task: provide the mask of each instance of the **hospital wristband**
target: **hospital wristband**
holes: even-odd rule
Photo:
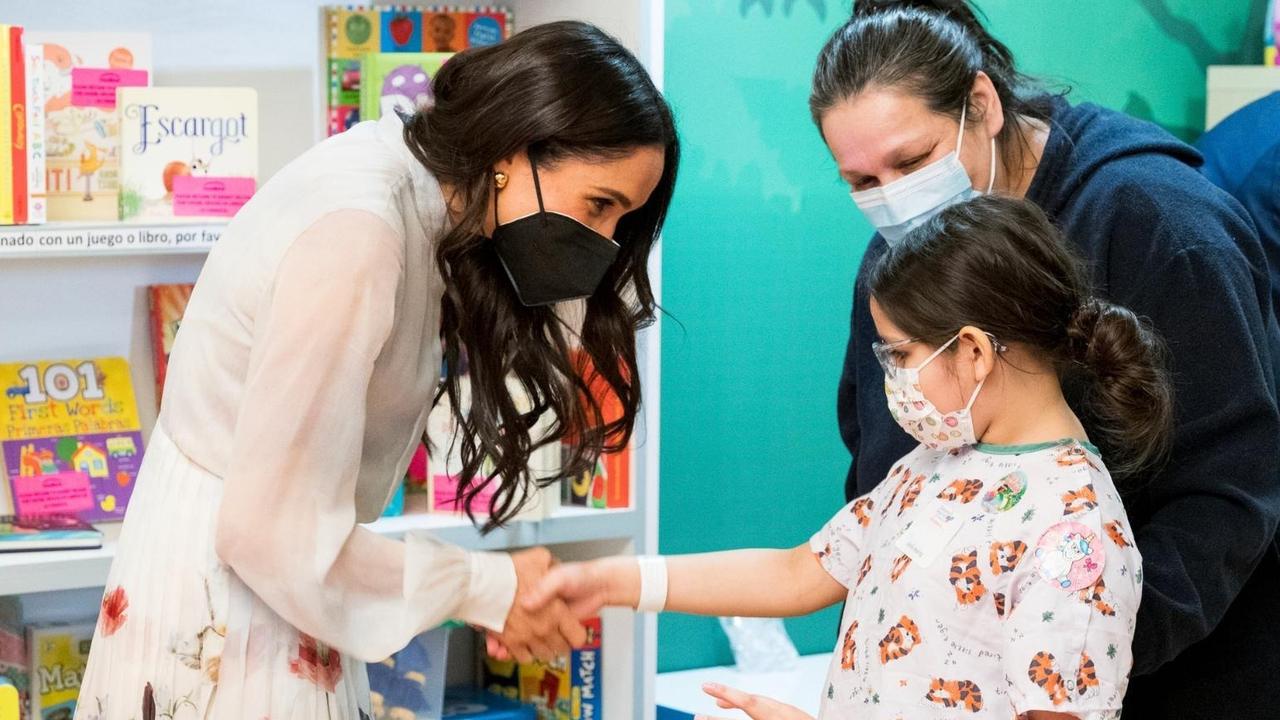
[[[636,608],[637,612],[662,612],[666,606],[668,589],[668,572],[665,558],[661,556],[638,556],[637,560],[640,573],[639,599]]]

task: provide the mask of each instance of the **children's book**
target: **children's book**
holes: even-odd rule
[[[27,191],[27,223],[32,224],[44,223],[47,219],[46,163],[46,130],[45,107],[46,103],[45,86],[42,79],[44,45],[25,42],[24,47],[24,67],[27,98],[26,107]]]
[[[41,626],[28,628],[28,648],[31,660],[31,716],[33,720],[64,720],[73,717],[95,627],[93,623],[71,625]]]
[[[39,517],[0,516],[0,553],[51,550],[97,549],[102,546],[103,534],[92,526],[72,516],[54,516]],[[0,669],[4,659],[0,656]]]
[[[16,149],[13,136],[14,130],[14,110],[23,107],[23,99],[14,96],[11,80],[14,67],[11,59],[13,39],[20,41],[21,30],[12,26],[0,24],[0,225],[12,225],[18,222],[19,211],[15,206],[18,184],[14,182],[14,177],[17,172],[15,162]],[[17,38],[11,35],[10,29],[18,30]]]
[[[360,108],[362,96],[361,61],[369,53],[452,53],[475,47],[498,44],[509,36],[512,15],[506,8],[493,7],[413,6],[401,5],[342,5],[322,8],[322,24],[325,48],[324,70],[327,94],[327,127],[330,135],[342,132],[363,119]]]
[[[482,673],[485,690],[510,700],[533,704],[539,720],[597,720],[601,719],[603,678],[601,661],[602,645],[602,627],[599,617],[584,621],[588,634],[588,640],[582,647],[572,650],[569,656],[559,658],[551,662],[520,663],[497,660],[486,656],[483,661]]]
[[[29,32],[25,41],[43,46],[43,62],[40,71],[45,97],[47,196],[48,218],[60,221],[110,221],[117,220],[120,164],[120,118],[116,106],[116,89],[150,84],[151,46],[149,34],[126,33]]]
[[[592,469],[575,476],[566,476],[563,481],[561,499],[563,505],[596,509],[617,509],[630,507],[631,448],[629,446],[618,453],[603,453],[596,461]],[[593,397],[599,405],[605,423],[615,421],[622,416],[623,410],[621,403],[606,382],[593,372],[588,355],[578,352],[577,363],[583,376],[587,379]],[[573,449],[571,438],[563,446],[565,463]]]
[[[179,326],[195,285],[189,284],[175,284],[153,285],[148,287],[149,308],[155,372],[157,405],[161,400],[166,379],[168,361]]]
[[[30,694],[30,663],[26,648],[26,640],[22,620],[21,606],[18,597],[0,597],[0,677],[11,684],[15,689],[13,700],[19,705],[16,717],[25,720]],[[4,718],[4,713],[0,711],[0,718]]]
[[[0,108],[5,116],[0,121],[0,224],[26,224],[28,220],[28,198],[27,101],[26,62],[22,27],[0,24]]]
[[[594,509],[617,509],[629,507],[628,484],[630,454],[629,449],[619,453],[606,453],[597,458],[592,469],[578,475],[565,477],[562,484],[561,501],[564,506]],[[568,444],[563,447],[566,463],[572,448]]]
[[[364,120],[376,120],[384,115],[399,111],[409,114],[420,108],[429,106],[433,101],[431,80],[453,53],[372,53],[365,56],[361,64],[360,118]]]
[[[16,510],[13,514],[23,516],[72,514],[87,522],[122,520],[143,459],[142,435],[128,363],[119,357],[0,364],[0,387],[3,391],[3,421],[0,425],[0,456]]]
[[[256,89],[248,88],[121,88],[118,92],[121,134],[119,219],[155,222],[180,222],[193,217],[232,217],[255,191],[258,168],[258,109]]]

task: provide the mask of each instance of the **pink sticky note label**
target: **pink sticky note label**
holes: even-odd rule
[[[434,476],[433,489],[434,510],[442,512],[462,512],[462,508],[456,501],[456,495],[459,481],[459,477],[440,474]],[[487,488],[477,495],[472,504],[473,511],[478,515],[488,514],[495,491]]]
[[[256,183],[253,178],[241,177],[215,177],[180,175],[173,178],[173,208],[175,216],[232,217],[250,199],[255,191]]]
[[[116,108],[116,89],[120,87],[146,87],[148,83],[148,73],[142,70],[124,69],[72,68],[72,105],[80,107],[94,107],[109,110]]]
[[[66,472],[32,477],[13,477],[13,487],[18,514],[24,516],[60,514],[75,514],[95,507],[89,476],[79,472]]]

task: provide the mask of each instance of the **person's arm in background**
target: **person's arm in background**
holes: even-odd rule
[[[1204,177],[1236,198],[1244,207],[1254,224],[1270,270],[1273,311],[1280,312],[1280,123],[1275,121],[1280,112],[1280,90],[1255,100],[1224,118],[1196,141],[1195,146],[1205,159],[1201,171]]]
[[[852,499],[857,493],[856,477],[858,448],[861,436],[861,430],[858,417],[857,398],[856,338],[855,321],[858,311],[858,299],[861,295],[859,282],[855,288],[853,305],[851,313],[850,332],[846,347],[843,367],[838,386],[837,399],[837,418],[841,438],[850,455],[850,463],[845,482],[845,500]]]
[[[858,404],[858,385],[859,381],[858,364],[859,352],[869,353],[871,349],[862,346],[864,339],[860,337],[860,318],[865,322],[869,322],[869,292],[867,288],[867,275],[880,255],[887,247],[878,234],[869,239],[866,253],[860,263],[854,285],[850,318],[849,333],[837,395],[837,419],[841,438],[851,457],[850,464],[845,483],[845,500],[850,501],[862,493],[858,490],[857,477],[858,459],[862,436]]]
[[[1175,386],[1176,423],[1170,460],[1139,493],[1128,499],[1145,576],[1134,646],[1134,675],[1149,674],[1210,634],[1274,541],[1280,515],[1280,422],[1276,401],[1275,355],[1280,341],[1272,315],[1264,259],[1249,221],[1229,199],[1199,182],[1178,185],[1186,177],[1173,177],[1163,184],[1111,197],[1118,209],[1111,251],[1110,298],[1149,318],[1167,343]],[[1135,232],[1151,232],[1146,242],[1134,242]],[[1158,248],[1181,248],[1160,254]]]
[[[1258,160],[1258,161],[1233,194],[1243,206],[1255,224],[1270,271],[1273,312],[1280,312],[1280,140]]]

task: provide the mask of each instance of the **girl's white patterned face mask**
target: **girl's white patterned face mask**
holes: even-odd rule
[[[986,380],[979,382],[966,406],[959,410],[947,413],[940,412],[921,390],[920,371],[960,338],[958,333],[915,368],[903,368],[896,365],[891,352],[894,348],[916,340],[907,340],[890,344],[876,343],[873,349],[884,370],[886,395],[889,409],[896,422],[917,441],[933,450],[949,450],[976,444],[978,440],[973,423],[972,408]],[[996,353],[1002,352],[1006,349],[992,338]]]

